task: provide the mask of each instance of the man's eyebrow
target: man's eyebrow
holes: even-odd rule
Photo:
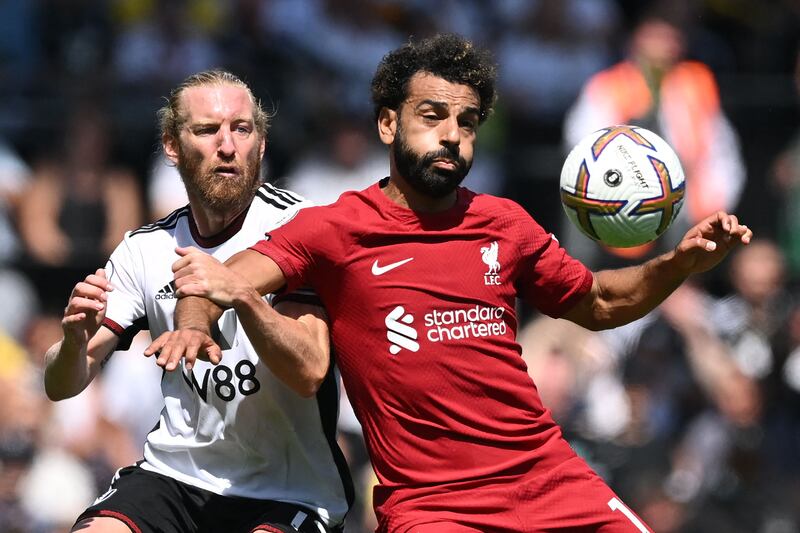
[[[418,109],[426,105],[429,105],[436,108],[441,108],[448,109],[450,105],[446,102],[441,101],[437,101],[430,99],[424,99],[418,103],[415,107]]]
[[[426,105],[429,105],[435,108],[449,109],[449,105],[447,102],[437,101],[430,99],[425,99],[417,104],[416,109],[418,109]],[[480,116],[480,112],[479,108],[472,106],[467,106],[461,114],[467,114],[471,113]]]
[[[193,129],[198,128],[218,126],[220,125],[220,121],[207,120],[204,119],[191,122],[186,122],[186,126]]]

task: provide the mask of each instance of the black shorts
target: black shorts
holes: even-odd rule
[[[128,466],[117,472],[108,491],[102,495],[80,515],[75,524],[92,517],[113,517],[125,523],[133,533],[183,533],[250,532],[256,529],[262,529],[275,533],[336,533],[342,530],[327,527],[313,511],[296,505],[282,502],[220,495],[180,482],[167,476],[145,470],[137,466]]]

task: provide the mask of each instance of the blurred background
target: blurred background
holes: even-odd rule
[[[60,338],[60,317],[73,284],[102,265],[125,231],[166,215],[187,201],[179,177],[160,157],[154,114],[171,88],[189,74],[211,67],[228,68],[246,80],[273,116],[268,142],[265,178],[321,203],[332,202],[343,190],[363,188],[388,173],[386,150],[377,142],[368,85],[380,57],[409,38],[441,31],[459,32],[493,51],[500,70],[497,112],[480,130],[477,158],[466,184],[476,190],[507,196],[519,202],[574,255],[595,269],[638,261],[675,245],[683,227],[718,208],[733,210],[756,232],[757,240],[711,273],[697,277],[646,318],[612,332],[592,333],[521,307],[524,324],[519,336],[532,378],[572,445],[657,532],[799,533],[800,525],[800,157],[800,0],[273,0],[0,0],[0,491],[0,532],[64,532],[86,505],[105,490],[115,470],[140,458],[142,441],[160,411],[159,370],[140,354],[148,339],[111,359],[103,374],[79,397],[54,404],[44,398],[41,375],[43,351]],[[566,151],[585,133],[615,123],[636,123],[662,134],[677,150],[687,175],[687,200],[680,221],[653,246],[625,252],[606,249],[580,236],[562,215],[557,180]],[[348,533],[373,530],[369,488],[374,482],[356,421],[344,403],[340,436],[359,488],[358,506],[351,512]]]

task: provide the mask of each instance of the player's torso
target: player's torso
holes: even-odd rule
[[[331,437],[323,432],[323,418],[330,417],[334,424],[338,406],[335,384],[330,398],[302,398],[277,378],[258,357],[231,309],[218,320],[218,341],[223,351],[222,361],[217,365],[198,360],[189,372],[183,365],[173,372],[164,372],[161,385],[165,403],[157,428],[147,436],[144,466],[213,492],[258,498],[288,500],[309,505],[323,505],[320,514],[340,518],[347,509],[341,475],[333,461]],[[146,274],[143,279],[143,294],[148,323],[153,337],[173,328],[173,314],[178,300],[175,296],[172,265],[178,258],[174,251],[175,247],[195,246],[223,261],[254,243],[290,215],[260,202],[256,198],[239,231],[220,242],[203,242],[205,249],[194,238],[186,215],[169,230],[141,236],[150,240],[139,249]]]
[[[381,482],[434,482],[470,476],[491,475],[529,457],[506,453],[514,449],[531,450],[532,427],[543,411],[515,340],[517,324],[515,282],[524,266],[517,243],[504,222],[480,212],[470,212],[456,224],[431,225],[403,224],[380,217],[358,219],[341,229],[351,241],[346,248],[350,251],[335,270],[338,282],[317,287],[333,319],[333,336],[347,390],[378,453],[373,457]]]

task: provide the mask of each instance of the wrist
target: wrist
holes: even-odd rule
[[[252,287],[249,286],[238,289],[232,296],[231,307],[235,309],[237,312],[246,309],[251,308],[263,300],[262,299],[258,292]]]
[[[69,328],[63,328],[63,339],[61,344],[64,349],[80,349],[86,342],[86,337],[77,332],[73,329]]]
[[[657,268],[658,274],[666,280],[673,280],[681,283],[687,279],[692,273],[691,269],[686,266],[681,260],[678,250],[672,250],[655,259],[660,263]]]

